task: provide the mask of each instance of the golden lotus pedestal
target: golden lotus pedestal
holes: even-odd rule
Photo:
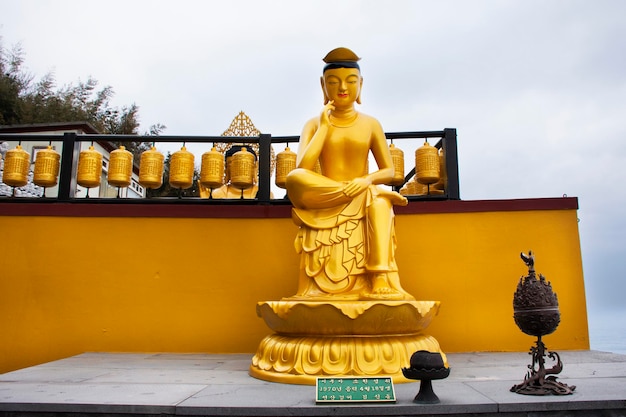
[[[259,302],[257,306],[257,313],[275,333],[264,338],[260,344],[250,366],[250,375],[256,378],[273,382],[314,385],[318,377],[362,376],[391,376],[395,382],[413,382],[403,377],[402,368],[408,366],[412,354],[419,350],[442,353],[436,338],[423,333],[439,310],[440,301],[302,301],[284,300]]]

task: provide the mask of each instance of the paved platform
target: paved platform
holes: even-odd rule
[[[88,353],[0,375],[0,416],[100,415],[260,416],[393,416],[416,415],[481,416],[626,416],[626,355],[592,351],[561,351],[564,368],[558,381],[576,386],[575,394],[567,396],[528,396],[511,393],[508,389],[523,380],[531,357],[526,353],[465,353],[448,355],[451,371],[449,378],[433,382],[433,389],[442,402],[432,405],[419,405],[412,402],[419,389],[419,382],[395,385],[397,402],[393,403],[315,404],[315,387],[272,383],[254,379],[247,372],[252,355],[145,354]]]

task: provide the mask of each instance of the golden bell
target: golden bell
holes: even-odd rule
[[[404,182],[404,153],[401,149],[394,147],[396,146],[392,143],[389,148],[391,155],[394,168],[394,175],[390,183],[386,185],[401,186]]]
[[[141,156],[140,161],[139,178],[138,180],[139,184],[148,189],[155,189],[161,187],[163,181],[164,159],[164,155],[153,146],[152,146],[150,150],[144,151]]]
[[[81,186],[88,188],[96,187],[100,185],[102,169],[102,155],[94,149],[93,145],[91,145],[88,150],[81,151],[79,157],[78,166],[77,183]]]
[[[182,146],[180,150],[172,154],[170,162],[169,183],[173,188],[185,189],[189,188],[193,185],[194,163],[194,155],[190,152],[187,151],[185,146]]]
[[[133,164],[133,157],[132,153],[126,150],[125,146],[121,145],[120,148],[115,150],[110,153],[110,157],[108,171],[107,180],[110,185],[118,187],[127,187],[131,184],[131,180]]]
[[[254,183],[254,177],[256,173],[255,158],[254,154],[248,152],[246,148],[242,147],[240,151],[236,152],[232,157],[230,172],[231,178],[231,184],[238,189],[246,189],[251,187]]]
[[[17,144],[16,148],[7,151],[5,158],[4,165],[3,182],[7,185],[14,187],[20,187],[25,186],[28,182],[28,177],[30,165],[30,155],[22,149],[21,145]]]
[[[60,166],[60,154],[54,150],[50,144],[48,147],[37,152],[34,170],[33,182],[37,185],[43,187],[52,187],[56,185],[58,181],[59,170]]]
[[[205,152],[202,156],[200,179],[200,183],[204,186],[210,189],[220,188],[223,184],[224,178],[224,168],[225,164],[224,155],[220,152],[216,150],[216,147],[212,147],[211,151]]]
[[[286,147],[284,151],[281,152],[276,155],[276,175],[275,184],[279,187],[284,189],[285,187],[287,175],[296,168],[296,160],[297,156],[296,153],[292,152],[289,147]]]
[[[416,150],[415,153],[416,178],[418,183],[425,184],[431,184],[435,183],[439,180],[440,176],[439,157],[437,148],[431,146],[426,140],[424,145]]]

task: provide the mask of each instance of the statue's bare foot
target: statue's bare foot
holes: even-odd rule
[[[392,205],[406,206],[408,203],[408,199],[402,195],[397,192],[384,189],[382,189],[379,195],[384,197],[388,199]]]
[[[404,294],[397,290],[390,287],[388,283],[388,278],[386,273],[377,273],[372,278],[372,289],[370,293],[362,294],[362,298],[374,300],[376,299],[391,300],[401,300],[405,298]]]

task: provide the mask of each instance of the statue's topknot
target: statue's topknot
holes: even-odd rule
[[[357,62],[361,59],[351,50],[347,48],[343,47],[339,47],[334,49],[327,54],[323,59],[326,64],[324,68],[324,71],[331,69],[342,68],[355,68],[361,70]]]

